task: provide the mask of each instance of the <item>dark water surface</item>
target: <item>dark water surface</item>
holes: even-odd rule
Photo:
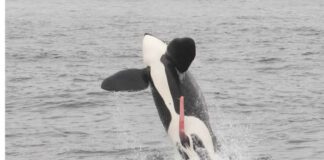
[[[149,90],[131,93],[109,93],[100,89],[100,83],[106,77],[122,69],[144,67],[141,57],[141,44],[143,33],[149,32],[169,42],[174,37],[190,36],[196,40],[197,56],[190,69],[196,78],[205,95],[208,105],[213,129],[223,145],[222,155],[224,159],[245,160],[324,160],[324,0],[273,0],[269,1],[253,0],[209,0],[201,1],[191,0],[167,1],[146,0],[142,1],[82,0],[6,0],[6,160],[30,160],[34,159],[53,160],[98,159],[113,160],[117,159],[142,160],[164,160],[175,159],[176,154],[161,124]]]

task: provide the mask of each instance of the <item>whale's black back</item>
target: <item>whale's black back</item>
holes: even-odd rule
[[[177,71],[175,67],[172,63],[166,56],[162,56],[161,61],[164,65],[169,87],[173,100],[175,110],[179,115],[179,100],[180,96],[184,96],[185,116],[193,116],[198,118],[204,122],[208,128],[211,134],[212,134],[211,128],[209,122],[209,117],[207,111],[207,106],[203,95],[192,74],[188,71],[181,73]],[[161,96],[158,92],[153,83],[151,79],[149,80],[152,91],[152,94],[161,120],[166,130],[168,130],[169,124],[171,120],[171,116],[170,112],[167,108]]]

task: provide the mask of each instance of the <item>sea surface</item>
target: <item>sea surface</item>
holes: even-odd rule
[[[161,123],[149,89],[138,92],[122,92],[114,93],[105,91],[100,88],[102,80],[118,71],[129,68],[145,68],[142,59],[142,38],[146,31],[168,42],[177,37],[191,37],[196,41],[197,55],[190,69],[204,93],[208,106],[212,127],[222,146],[221,156],[226,160],[324,160],[324,0],[176,0],[114,0],[6,0],[6,160],[167,160],[177,160],[177,153],[171,144]]]

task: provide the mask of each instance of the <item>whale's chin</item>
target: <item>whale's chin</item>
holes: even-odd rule
[[[167,44],[162,41],[159,39],[149,34],[145,34],[144,38],[143,39],[143,58],[144,64],[148,65],[146,66],[151,66],[152,63],[155,63],[160,60],[161,56],[165,54],[167,48]]]

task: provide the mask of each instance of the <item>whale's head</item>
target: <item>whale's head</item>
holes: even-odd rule
[[[143,41],[143,58],[144,62],[147,66],[151,66],[151,65],[160,61],[161,57],[165,55],[166,58],[172,62],[179,72],[183,72],[187,71],[190,65],[194,59],[196,54],[195,45],[195,43],[193,39],[187,37],[183,38],[178,38],[174,39],[168,44],[167,44],[161,40],[151,35],[146,33],[144,36]]]
[[[167,48],[167,44],[162,41],[159,39],[151,35],[151,34],[146,33],[144,34],[143,43],[143,56],[144,64],[148,65],[146,66],[151,66],[151,64],[158,62],[161,58],[166,52]]]

